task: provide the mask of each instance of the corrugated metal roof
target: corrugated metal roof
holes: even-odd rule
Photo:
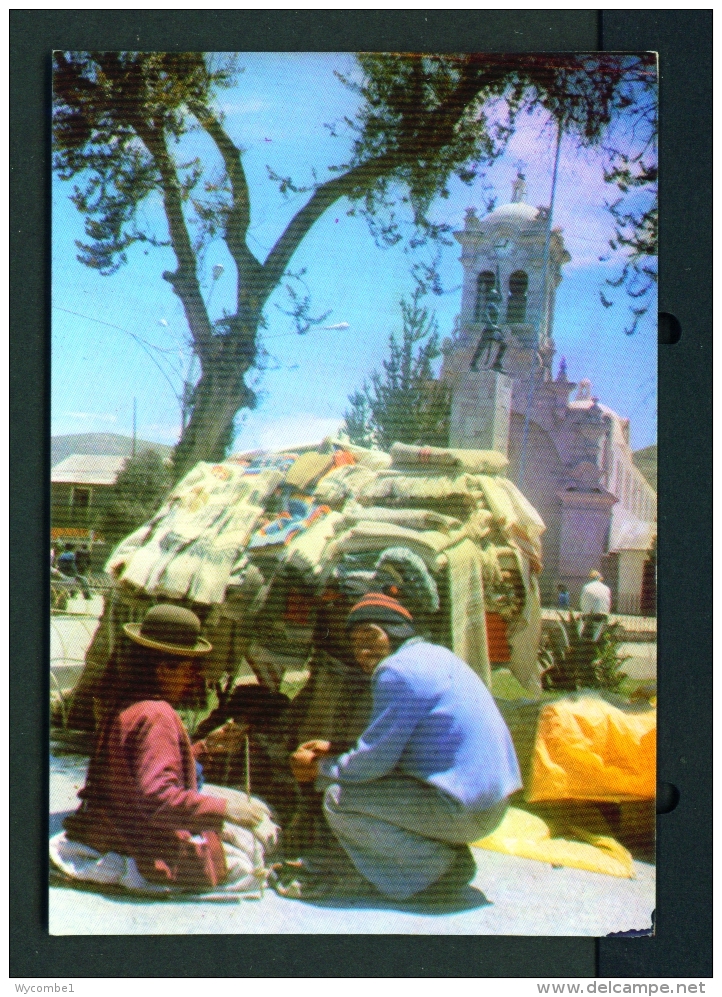
[[[105,485],[109,486],[114,484],[127,459],[123,456],[113,456],[89,454],[75,454],[68,457],[53,468],[51,472],[51,483],[62,483],[88,485]]]

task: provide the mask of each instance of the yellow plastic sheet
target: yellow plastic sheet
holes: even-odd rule
[[[631,798],[640,799],[654,799],[656,784],[656,709],[635,713],[623,712],[600,698],[584,697],[576,700],[569,699],[550,704],[541,710],[532,761],[531,783],[527,797],[530,801],[577,800],[619,801]]]
[[[573,840],[569,837],[552,838],[549,827],[539,816],[511,807],[501,824],[493,834],[475,843],[474,847],[539,861],[549,864],[581,869],[624,878],[635,878],[632,856],[627,849],[611,837],[589,833],[580,828],[569,827],[566,833],[582,840]]]

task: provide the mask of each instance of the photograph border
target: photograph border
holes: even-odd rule
[[[11,420],[10,683],[11,976],[168,977],[189,974],[200,977],[425,976],[711,976],[711,969],[711,435],[711,11],[132,11],[10,11],[11,171]],[[658,820],[659,915],[655,938],[437,937],[432,948],[423,937],[336,936],[52,937],[47,934],[47,772],[49,623],[46,556],[49,535],[50,55],[53,49],[353,50],[472,51],[475,37],[495,51],[654,50],[660,52],[662,124],[659,311],[676,315],[683,329],[680,342],[660,348],[659,475],[660,484],[659,779],[677,789],[681,805]],[[694,480],[696,504],[691,509],[686,485]]]

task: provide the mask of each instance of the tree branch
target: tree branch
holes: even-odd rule
[[[241,158],[241,150],[233,143],[218,117],[211,112],[209,108],[199,102],[192,102],[188,106],[203,128],[211,138],[220,152],[231,187],[232,204],[226,215],[224,227],[224,240],[236,265],[239,278],[239,299],[247,288],[243,284],[254,284],[261,271],[261,266],[248,248],[245,240],[250,223],[250,196],[246,177]]]
[[[129,86],[121,96],[126,99],[119,101],[126,119],[153,157],[160,176],[164,208],[172,246],[178,265],[174,272],[164,272],[163,277],[171,284],[182,303],[191,333],[201,362],[213,352],[213,332],[201,291],[196,268],[196,259],[183,212],[181,187],[174,164],[166,146],[162,123],[159,127],[144,115],[137,101],[134,88]],[[117,77],[120,63],[116,53],[104,53],[97,56],[98,64],[109,78]]]
[[[180,184],[170,156],[167,150],[163,133],[150,125],[139,115],[133,121],[134,128],[154,158],[160,174],[164,207],[172,245],[178,264],[175,272],[166,272],[162,275],[173,287],[183,305],[190,330],[201,361],[213,351],[213,331],[201,291],[196,268],[196,259],[182,209],[182,200]]]
[[[314,224],[333,203],[342,197],[353,192],[358,183],[366,176],[375,178],[378,174],[372,169],[374,160],[353,168],[341,176],[332,178],[316,188],[310,199],[294,216],[271,250],[262,268],[264,297],[269,295],[281,279],[296,250]],[[382,158],[391,159],[387,156]]]
[[[399,143],[397,147],[353,166],[342,175],[334,177],[317,187],[309,200],[295,215],[273,247],[263,266],[264,299],[270,294],[282,277],[294,253],[312,226],[333,203],[342,197],[353,194],[363,187],[369,189],[376,180],[391,173],[406,161],[408,156],[418,156],[418,136],[414,135]],[[457,123],[468,111],[469,104],[496,75],[498,71],[495,61],[489,66],[470,62],[465,67],[454,93],[428,115],[424,130],[434,142],[428,149],[429,154],[442,148],[451,141]]]

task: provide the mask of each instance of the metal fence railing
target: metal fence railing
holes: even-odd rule
[[[72,605],[73,615],[78,615],[78,605],[85,600],[86,588],[83,582],[87,582],[87,589],[90,593],[91,599],[96,596],[106,596],[112,585],[110,578],[102,573],[95,573],[87,576],[82,580],[72,577],[60,575],[52,575],[50,582],[50,607],[52,615],[67,613]]]
[[[93,611],[75,612],[51,611],[50,630],[50,695],[60,713],[59,718],[63,727],[67,726],[69,698],[84,666],[86,652],[91,643],[98,625],[99,617],[102,610],[94,599]]]

